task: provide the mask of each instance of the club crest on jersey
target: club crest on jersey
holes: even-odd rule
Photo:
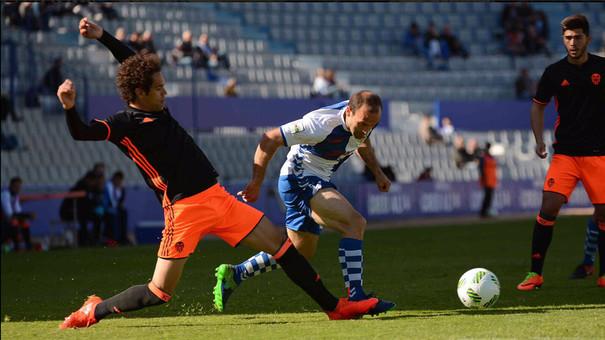
[[[184,243],[181,241],[180,241],[175,244],[175,247],[178,253],[181,253],[183,251],[184,247]]]
[[[591,76],[592,83],[596,86],[600,84],[601,79],[601,75],[598,73],[593,73]]]
[[[290,124],[289,124],[287,128],[289,132],[289,133],[293,134],[298,133],[304,131],[304,127],[302,123],[295,122]]]
[[[555,179],[553,178],[549,178],[547,182],[547,186],[550,188],[552,188],[552,187],[555,183]]]

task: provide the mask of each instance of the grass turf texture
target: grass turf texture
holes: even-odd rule
[[[60,331],[56,328],[60,320],[79,307],[87,295],[94,293],[106,298],[134,284],[143,283],[150,279],[155,261],[156,246],[104,249],[61,250],[44,253],[3,254],[2,259],[2,321],[1,334],[3,339],[56,338],[129,338],[162,339],[184,336],[188,338],[222,338],[347,337],[429,338],[438,337],[559,337],[604,338],[605,291],[596,287],[596,277],[583,280],[568,280],[568,276],[582,257],[586,218],[566,217],[558,220],[545,268],[545,284],[539,292],[518,292],[514,288],[528,270],[532,221],[479,222],[468,225],[427,227],[372,231],[366,233],[364,286],[398,305],[396,310],[379,317],[353,321],[329,322],[324,314],[318,312],[318,307],[279,271],[246,281],[233,295],[224,314],[218,315],[212,311],[213,269],[220,263],[241,261],[254,253],[242,247],[234,250],[219,241],[202,241],[196,253],[191,257],[172,301],[165,305],[129,313],[127,318],[108,318],[89,329]],[[456,286],[459,276],[471,267],[486,267],[497,275],[502,285],[501,297],[495,308],[479,311],[463,309],[456,295]],[[337,258],[338,236],[327,232],[321,239],[318,251],[313,263],[331,292],[345,295]]]

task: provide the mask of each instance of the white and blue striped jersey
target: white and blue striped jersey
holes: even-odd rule
[[[297,177],[316,176],[328,182],[332,175],[345,160],[364,142],[367,137],[360,139],[355,138],[345,127],[344,113],[348,100],[307,113],[301,119],[282,125],[280,130],[286,146],[290,147],[287,158],[280,171],[280,176],[293,175]]]

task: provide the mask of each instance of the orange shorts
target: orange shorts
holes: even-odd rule
[[[207,234],[214,234],[230,245],[234,247],[252,231],[262,218],[264,214],[251,206],[239,201],[225,190],[219,183],[195,195],[179,200],[172,204],[164,197],[164,208],[165,226],[162,234],[162,238],[158,252],[158,257],[172,259],[185,258],[192,254],[200,240]]]
[[[582,182],[588,196],[593,204],[605,204],[605,156],[586,156],[586,157],[555,154],[553,157],[546,176],[543,189],[545,191],[558,193],[564,195],[568,201],[577,184],[578,180]]]

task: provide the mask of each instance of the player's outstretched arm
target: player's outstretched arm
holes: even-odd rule
[[[79,31],[82,36],[88,39],[96,39],[106,46],[117,60],[121,63],[129,57],[136,54],[133,50],[110,34],[103,30],[101,26],[91,21],[85,17],[79,21]]]
[[[544,119],[544,115],[545,105],[537,103],[534,101],[531,108],[531,126],[535,139],[536,143],[536,147],[535,151],[538,156],[543,159],[547,157],[546,147],[543,139]]]
[[[254,157],[253,172],[252,178],[243,191],[238,192],[238,195],[242,197],[246,202],[253,202],[257,200],[260,189],[265,176],[266,169],[270,160],[271,160],[279,146],[284,146],[284,140],[278,127],[265,133],[257,147]]]
[[[369,139],[366,139],[359,147],[356,151],[357,155],[361,158],[373,174],[375,178],[376,183],[380,191],[384,192],[388,192],[391,186],[391,182],[382,170],[379,163],[377,159],[372,145]]]
[[[109,132],[107,127],[103,123],[98,123],[90,125],[85,124],[81,119],[75,108],[76,90],[73,83],[70,79],[66,79],[59,87],[57,91],[57,96],[66,114],[66,122],[71,135],[76,140],[105,140],[108,136]]]

